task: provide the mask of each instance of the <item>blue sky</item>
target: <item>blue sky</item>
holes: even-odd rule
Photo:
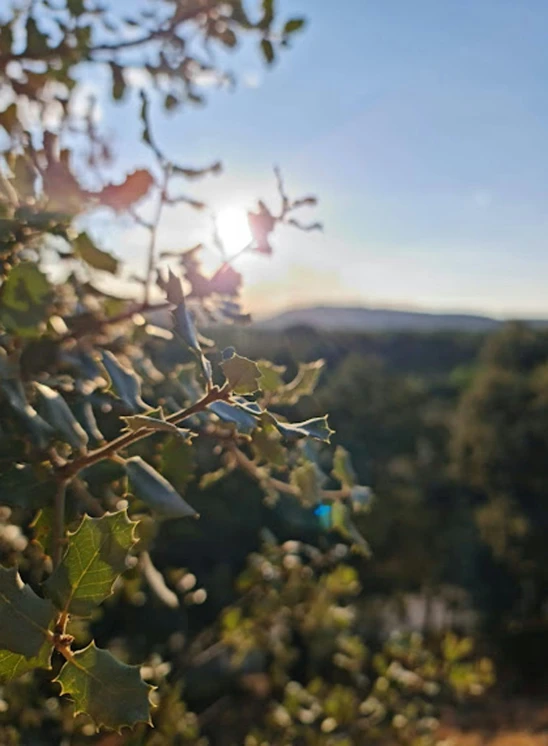
[[[289,190],[296,195],[313,192],[320,197],[320,207],[310,218],[324,220],[324,235],[282,231],[275,240],[276,254],[271,260],[250,257],[240,264],[248,283],[247,299],[253,308],[267,313],[289,305],[316,303],[360,304],[477,311],[504,316],[548,315],[548,3],[544,0],[287,0],[279,5],[291,15],[307,15],[310,23],[272,70],[266,70],[253,50],[246,47],[229,62],[241,80],[236,92],[210,91],[208,107],[157,121],[158,130],[175,155],[194,165],[222,158],[227,175],[200,185],[197,193],[210,199],[216,208],[249,206],[255,196],[272,193],[272,164],[281,165]],[[196,227],[186,209],[167,215],[161,243],[172,248],[190,245]],[[136,256],[125,240],[116,250],[123,256]]]

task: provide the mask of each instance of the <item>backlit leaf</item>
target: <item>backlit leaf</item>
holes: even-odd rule
[[[179,437],[186,438],[190,435],[190,431],[188,429],[180,428],[172,423],[167,422],[163,419],[153,417],[144,415],[134,415],[136,416],[125,417],[121,418],[126,422],[128,430],[135,431],[144,428],[153,431],[159,431],[168,432]]]
[[[0,567],[0,648],[4,650],[30,658],[39,656],[54,614],[54,609],[52,603],[37,596],[29,586],[24,584],[15,568],[7,569]]]
[[[163,516],[171,518],[198,517],[196,511],[184,500],[167,480],[139,456],[127,459],[125,466],[132,493],[155,512]]]
[[[286,371],[285,366],[278,366],[266,360],[260,360],[256,363],[261,373],[261,377],[259,380],[259,387],[261,391],[271,393],[275,392],[285,385],[283,378],[283,376]]]
[[[255,362],[234,353],[232,356],[222,362],[221,366],[230,388],[235,394],[251,394],[258,390],[261,376],[261,371]]]
[[[9,681],[27,672],[36,668],[50,669],[53,649],[49,642],[45,641],[36,656],[28,658],[21,654],[14,653],[7,650],[0,650],[0,680]]]
[[[47,318],[47,310],[52,298],[52,289],[45,276],[38,268],[36,264],[31,262],[20,262],[10,271],[0,291],[0,324],[10,331],[16,332],[18,336],[37,336],[44,329]]]
[[[125,664],[119,661],[107,651],[98,649],[93,642],[84,649],[74,654],[73,658],[66,662],[55,680],[61,685],[61,695],[69,694],[75,703],[75,713],[86,713],[95,721],[96,725],[118,730],[125,726],[132,726],[139,722],[150,723],[150,707],[149,694],[152,688],[141,679],[139,667]]]
[[[77,238],[73,241],[72,245],[75,254],[92,268],[115,274],[118,269],[118,260],[109,253],[98,248],[91,239],[87,233],[80,233]]]
[[[327,415],[323,417],[315,418],[299,423],[283,423],[273,418],[280,433],[289,440],[294,440],[306,437],[310,437],[321,441],[329,443],[331,435],[335,432],[329,427]]]
[[[322,359],[311,363],[303,363],[299,364],[299,369],[295,378],[278,392],[275,399],[276,403],[286,405],[294,405],[304,396],[309,396],[314,392],[325,363]]]
[[[249,433],[257,427],[257,421],[254,415],[238,406],[235,406],[227,402],[221,401],[217,401],[209,404],[208,409],[218,416],[223,421],[235,424],[238,431],[242,433]]]
[[[343,448],[338,445],[334,453],[332,475],[340,482],[343,487],[353,487],[356,483],[356,476],[352,466],[349,453]]]
[[[69,535],[68,548],[60,564],[44,584],[47,594],[59,608],[77,616],[87,616],[111,594],[114,582],[125,569],[128,552],[135,542],[134,531],[135,523],[128,520],[125,510],[97,518],[92,518],[86,515],[76,531]]]
[[[210,384],[212,380],[212,374],[211,365],[202,352],[194,324],[186,306],[185,298],[180,278],[178,278],[169,268],[167,281],[160,274],[158,278],[158,283],[164,292],[169,303],[173,304],[175,308],[172,312],[174,324],[174,330],[178,337],[195,353],[205,378]]]

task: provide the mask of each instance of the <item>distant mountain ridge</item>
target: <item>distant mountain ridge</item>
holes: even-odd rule
[[[362,307],[315,306],[289,310],[272,317],[255,322],[255,326],[266,329],[281,330],[297,326],[308,326],[323,330],[370,331],[374,332],[399,331],[435,332],[440,331],[488,332],[496,329],[509,320],[499,320],[487,316],[468,314],[441,313]],[[548,320],[533,319],[522,321],[534,327],[548,327]]]

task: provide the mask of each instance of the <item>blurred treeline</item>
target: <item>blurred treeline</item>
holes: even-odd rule
[[[297,404],[297,417],[308,418],[328,411],[339,442],[350,452],[360,482],[371,486],[376,497],[371,512],[358,521],[373,551],[373,559],[355,563],[362,577],[364,601],[371,598],[393,600],[409,594],[424,600],[424,627],[429,627],[428,601],[445,598],[445,604],[474,612],[472,625],[498,663],[506,689],[538,688],[544,680],[548,662],[541,652],[548,638],[546,617],[548,594],[548,544],[546,537],[548,515],[548,332],[511,322],[490,335],[463,333],[419,333],[365,334],[326,332],[302,326],[277,332],[252,327],[224,328],[210,333],[221,346],[232,345],[254,359],[266,358],[287,367],[288,375],[296,372],[298,364],[323,358],[326,364],[316,393]],[[207,544],[199,571],[208,564],[212,573],[227,574],[230,563],[238,564],[254,541],[258,521],[273,525],[278,514],[251,501],[249,512],[240,511],[237,525],[225,532],[215,551]],[[282,538],[292,535],[286,512],[278,511],[284,520],[274,528]],[[448,614],[438,624],[457,624],[468,617]],[[314,516],[309,515],[309,530],[314,533]]]

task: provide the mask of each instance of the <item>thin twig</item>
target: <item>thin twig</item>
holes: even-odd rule
[[[101,447],[69,462],[64,466],[57,470],[57,477],[61,483],[69,481],[83,469],[111,457],[115,453],[152,434],[155,431],[148,428],[141,428],[134,431],[127,432]],[[219,400],[227,400],[229,396],[229,390],[226,386],[222,388],[214,386],[204,397],[188,408],[172,414],[166,418],[166,422],[177,424],[194,415],[206,409],[209,404]]]
[[[147,266],[145,278],[143,306],[148,306],[150,298],[150,290],[152,275],[154,270],[156,249],[158,230],[161,218],[163,208],[166,202],[167,190],[171,173],[171,167],[168,163],[164,169],[164,176],[157,207],[156,212],[151,225],[147,259]]]

